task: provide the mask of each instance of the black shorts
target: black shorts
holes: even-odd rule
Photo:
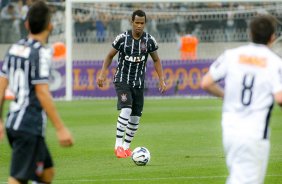
[[[118,99],[117,105],[117,109],[119,110],[123,108],[131,108],[132,110],[131,116],[141,116],[142,114],[143,107],[144,103],[144,88],[134,88],[131,86],[127,84],[121,83],[115,83],[115,87]]]
[[[43,137],[34,135],[28,133],[7,129],[7,134],[10,145],[12,148],[12,154],[10,170],[10,176],[16,179],[25,181],[28,180],[40,181],[40,177],[41,177],[44,170],[45,169],[53,167],[53,162],[44,139]]]

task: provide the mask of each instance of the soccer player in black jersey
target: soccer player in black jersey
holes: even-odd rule
[[[131,156],[130,144],[138,128],[140,118],[142,114],[144,99],[144,81],[146,69],[146,64],[149,53],[154,63],[154,66],[159,78],[159,89],[162,94],[166,89],[162,66],[157,52],[158,46],[154,37],[143,31],[146,23],[146,15],[144,11],[140,10],[135,10],[132,15],[132,30],[129,30],[117,36],[112,44],[112,48],[104,60],[101,72],[97,79],[97,83],[99,87],[103,87],[103,82],[106,80],[107,70],[111,63],[114,56],[119,52],[118,59],[118,64],[114,78],[114,83],[118,99],[117,107],[120,112],[117,122],[117,127],[115,149],[115,153],[118,158],[125,158]]]
[[[8,139],[12,149],[12,155],[10,169],[10,176],[8,180],[8,184],[27,184],[29,180],[34,181],[34,183],[51,183],[54,175],[54,171],[52,158],[49,152],[45,141],[46,115],[49,117],[55,128],[59,142],[63,146],[71,146],[73,143],[73,138],[61,119],[55,107],[48,87],[52,54],[51,50],[45,46],[48,36],[52,29],[52,25],[50,21],[51,17],[51,12],[47,5],[42,1],[36,1],[30,8],[27,17],[26,25],[29,31],[28,38],[21,40],[10,47],[5,57],[3,65],[0,71],[0,135],[0,139],[3,139],[4,130],[2,113],[4,92],[7,87],[15,94],[15,100],[11,102],[6,122],[6,131]]]

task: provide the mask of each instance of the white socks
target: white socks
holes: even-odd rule
[[[122,108],[120,114],[118,118],[117,125],[116,137],[115,150],[118,146],[122,146],[123,140],[124,135],[126,127],[127,127],[129,118],[130,118],[130,113],[131,115],[132,109],[130,108]]]
[[[123,146],[123,147],[125,150],[129,148],[132,140],[133,139],[136,132],[138,128],[140,117],[138,116],[130,116],[130,118],[126,128],[126,132],[124,141]]]

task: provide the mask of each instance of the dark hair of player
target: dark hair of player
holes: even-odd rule
[[[51,19],[51,12],[47,4],[43,1],[39,0],[40,1],[35,1],[31,6],[28,13],[27,18],[27,19],[29,23],[29,27],[30,31],[32,34],[36,34],[40,33],[45,30],[49,23]]]
[[[137,10],[133,12],[132,15],[132,20],[134,23],[135,17],[135,16],[144,17],[145,17],[145,23],[146,21],[146,13],[142,10]]]
[[[250,24],[251,38],[253,42],[259,44],[263,44],[267,45],[270,40],[272,35],[275,33],[276,29],[277,22],[275,18],[273,16],[269,15],[258,15],[251,20]]]

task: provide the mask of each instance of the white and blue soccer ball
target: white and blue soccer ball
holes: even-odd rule
[[[144,147],[138,147],[133,150],[132,155],[131,157],[134,163],[139,166],[144,166],[149,163],[150,159],[151,158],[150,153],[148,149]]]

